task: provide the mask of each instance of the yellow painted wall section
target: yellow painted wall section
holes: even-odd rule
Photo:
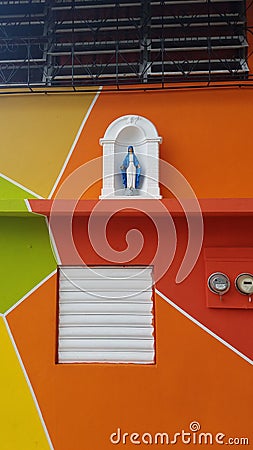
[[[0,172],[43,197],[48,196],[66,159],[81,124],[96,94],[85,93],[80,95],[68,94],[45,95],[43,94],[3,96],[0,99],[0,133],[1,137],[0,158]]]
[[[0,370],[1,399],[0,416],[0,446],[1,450],[31,450],[35,449],[46,450],[50,449],[48,441],[37,410],[19,361],[5,324],[4,319],[0,316],[0,351],[1,355]]]

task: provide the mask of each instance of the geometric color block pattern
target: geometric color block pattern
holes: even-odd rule
[[[149,432],[187,430],[191,421],[198,420],[203,431],[223,432],[228,436],[247,436],[252,444],[252,408],[253,398],[251,365],[186,317],[156,294],[156,365],[132,367],[120,365],[114,370],[106,364],[56,364],[57,350],[57,281],[54,275],[7,314],[8,322],[56,450],[110,450],[112,446],[107,437],[119,426],[125,431]],[[179,169],[192,185],[198,197],[252,197],[251,175],[253,158],[251,132],[244,133],[243,147],[248,159],[246,166],[243,158],[238,157],[243,130],[251,130],[252,106],[252,94],[251,90],[227,89],[216,92],[209,90],[154,93],[106,94],[100,96],[79,138],[59,184],[74,170],[87,161],[102,154],[98,141],[111,121],[124,114],[137,114],[147,117],[155,124],[164,141],[161,147],[161,157]],[[81,123],[95,95],[78,95],[3,97],[0,126],[2,143],[0,152],[1,172],[44,197],[48,196],[58,176]],[[0,310],[6,311],[56,268],[56,264],[49,240],[47,227],[43,218],[36,217],[27,219],[6,217],[0,220],[0,248],[2,259],[1,267]],[[16,423],[8,410],[14,411],[25,402],[18,396],[23,392],[17,379],[13,382],[14,364],[5,354],[11,345],[0,326],[0,340],[3,344],[1,366],[7,370],[0,370],[3,412],[0,421],[3,428],[0,438],[0,450],[33,450],[36,423],[28,416],[31,429],[27,431],[25,406]],[[228,330],[237,321],[217,320],[211,309],[211,323],[206,326],[234,346],[223,334],[224,323]],[[252,349],[250,335],[240,319],[231,331]],[[180,306],[192,316],[205,323],[199,315],[201,310],[198,302]],[[182,301],[186,301],[194,293],[186,283],[177,286]],[[159,290],[175,301],[170,281],[160,281]],[[100,181],[89,191],[90,198],[98,198],[101,188]],[[42,438],[38,437],[36,443],[40,450],[47,448]],[[217,161],[227,169],[222,172],[211,161]],[[20,422],[26,435],[26,443],[20,427]],[[13,404],[13,392],[18,404]],[[6,404],[5,391],[10,399]],[[12,394],[5,386],[12,386]],[[16,194],[10,191],[10,196],[16,198]],[[163,187],[162,195],[168,195]]]
[[[19,186],[15,183],[10,180],[6,179],[1,173],[0,176],[0,215],[13,215],[14,212],[16,214],[21,212],[23,216],[26,211],[28,216],[28,213],[27,207],[24,199],[31,198],[35,198],[31,193]]]
[[[0,276],[1,280],[0,295],[0,312],[3,313],[7,310],[23,297],[28,292],[56,268],[56,264],[49,237],[48,230],[44,217],[31,215],[30,217],[2,217],[0,221],[0,245],[2,262],[0,266]]]
[[[1,97],[0,124],[1,146],[0,150],[1,172],[5,175],[43,197],[48,196],[62,167],[82,122],[96,93],[86,93],[75,95],[66,93],[65,95],[15,96]]]
[[[247,436],[251,442],[253,438],[252,423],[252,366],[223,345],[179,312],[157,295],[155,299],[156,321],[157,365],[139,365],[77,364],[56,364],[56,291],[57,277],[53,276],[8,314],[7,319],[30,379],[55,450],[112,450],[112,445],[108,438],[119,426],[123,432],[147,432],[189,430],[189,424],[193,421],[199,421],[202,431],[222,432],[228,436]]]
[[[1,200],[20,199],[35,198],[32,194],[25,190],[8,180],[2,177],[1,173],[0,175],[0,198]],[[28,210],[27,209],[24,201],[24,210]]]
[[[46,450],[50,449],[49,444],[30,391],[26,380],[7,330],[3,317],[0,317],[0,352],[1,356],[0,367],[1,402],[0,413],[0,446],[1,450]]]

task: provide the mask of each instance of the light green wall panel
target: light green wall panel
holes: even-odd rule
[[[0,290],[0,312],[4,313],[34,287],[56,268],[56,263],[51,246],[47,225],[44,217],[37,216],[23,217],[8,217],[2,216],[0,219],[0,252],[1,256],[0,267],[0,277],[1,281]]]
[[[21,188],[15,184],[8,180],[6,180],[0,173],[0,214],[7,213],[9,214],[27,212],[27,208],[24,199],[31,198],[36,198],[24,189]]]
[[[0,199],[18,199],[35,198],[32,194],[27,191],[27,190],[23,189],[10,181],[3,178],[0,173]]]

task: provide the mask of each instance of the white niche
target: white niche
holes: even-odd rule
[[[129,199],[123,186],[120,167],[128,151],[128,146],[132,145],[141,167],[141,174],[139,187],[130,198],[133,199],[148,198],[161,199],[159,184],[159,146],[163,139],[158,134],[156,128],[152,122],[142,116],[132,115],[124,115],[112,122],[108,127],[103,138],[100,139],[100,143],[103,147],[103,185],[100,199],[122,198]]]

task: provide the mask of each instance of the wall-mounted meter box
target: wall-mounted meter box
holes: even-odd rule
[[[206,247],[204,250],[205,274],[205,278],[203,282],[205,286],[205,299],[207,308],[230,309],[253,309],[253,246],[251,247]]]

